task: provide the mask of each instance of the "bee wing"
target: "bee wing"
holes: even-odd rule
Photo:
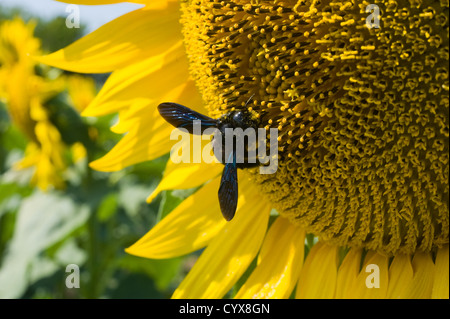
[[[233,153],[231,153],[223,171],[220,187],[218,192],[221,211],[225,219],[229,221],[234,217],[236,210],[238,199],[238,184],[237,175],[236,156],[233,151]],[[231,157],[232,156],[233,160],[231,163]]]
[[[190,134],[194,134],[193,121],[197,120],[201,121],[201,130],[200,134],[207,128],[216,126],[217,120],[213,119],[209,117],[192,110],[182,105],[176,103],[166,102],[162,103],[158,106],[158,110],[161,116],[169,123],[175,127],[180,128],[184,128],[188,130]]]

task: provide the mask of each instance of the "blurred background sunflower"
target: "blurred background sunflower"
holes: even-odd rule
[[[170,296],[178,281],[178,274],[184,272],[182,258],[143,263],[139,258],[125,254],[124,248],[136,241],[158,217],[158,212],[166,207],[158,202],[151,205],[145,204],[145,198],[160,178],[166,159],[162,159],[123,170],[117,175],[92,171],[88,166],[88,162],[105,154],[121,137],[109,131],[109,127],[115,120],[114,115],[98,118],[83,118],[79,115],[92,101],[109,74],[77,74],[56,69],[36,61],[35,57],[61,48],[75,41],[98,26],[99,19],[104,22],[137,7],[121,6],[112,10],[101,9],[102,13],[85,11],[79,28],[68,28],[66,6],[52,1],[2,1],[0,5],[0,298],[162,298]],[[69,275],[78,273],[78,278],[70,279]]]
[[[222,219],[217,199],[222,165],[202,163],[173,164],[169,159],[159,185],[151,191],[154,179],[135,194],[151,193],[147,200],[151,205],[138,208],[139,216],[144,216],[143,207],[159,207],[157,217],[143,226],[150,230],[126,250],[129,254],[149,258],[129,260],[151,266],[159,259],[176,268],[169,280],[175,298],[448,298],[449,271],[448,254],[448,2],[412,2],[378,1],[379,20],[366,10],[368,2],[272,1],[200,1],[162,1],[136,1],[142,7],[121,16],[62,49],[35,59],[40,62],[72,72],[87,73],[112,73],[89,105],[78,108],[89,119],[119,114],[111,130],[123,136],[105,155],[91,162],[90,167],[97,171],[116,172],[106,176],[118,183],[129,178],[129,170],[142,165],[161,165],[175,143],[168,138],[173,128],[159,116],[155,106],[164,101],[180,103],[215,118],[230,111],[247,109],[257,115],[262,127],[279,129],[279,168],[274,175],[260,175],[257,169],[239,171],[239,198],[236,216],[230,223]],[[79,1],[68,3],[101,5],[120,1]],[[89,231],[98,226],[98,218],[90,216]],[[93,260],[100,258],[93,242],[90,251]],[[158,268],[153,279],[162,278],[168,272]],[[109,198],[97,193],[96,200],[103,203]],[[95,174],[87,169],[88,181]],[[133,205],[133,198],[127,197],[127,205]],[[368,20],[379,25],[368,27]]]

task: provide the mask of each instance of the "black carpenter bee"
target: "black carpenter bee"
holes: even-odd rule
[[[238,192],[237,169],[254,167],[259,165],[257,159],[249,156],[249,148],[256,149],[256,144],[243,137],[244,145],[244,155],[237,154],[236,149],[236,136],[233,136],[233,149],[227,153],[225,146],[226,129],[234,129],[238,128],[245,130],[248,128],[257,129],[258,124],[251,114],[245,111],[233,111],[226,114],[217,119],[214,119],[199,113],[179,104],[170,102],[159,104],[158,110],[162,117],[169,123],[177,128],[185,128],[190,134],[194,134],[194,121],[201,121],[201,134],[205,129],[212,128],[216,128],[219,135],[215,134],[212,141],[213,145],[221,137],[219,152],[221,150],[220,154],[216,154],[216,148],[213,148],[215,157],[222,163],[225,164],[218,193],[220,207],[222,214],[228,222],[234,217],[238,200]],[[243,158],[239,160],[239,156],[243,156]]]

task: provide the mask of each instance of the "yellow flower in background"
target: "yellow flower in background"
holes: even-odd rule
[[[239,198],[236,216],[231,222],[223,221],[216,196],[223,166],[219,164],[174,164],[169,161],[160,184],[148,200],[152,201],[161,190],[202,187],[183,202],[126,252],[149,258],[167,258],[183,255],[206,247],[194,266],[174,293],[173,298],[221,298],[228,292],[256,258],[256,265],[235,298],[288,298],[294,290],[296,298],[448,298],[449,280],[448,245],[449,216],[448,209],[448,2],[410,2],[404,7],[393,1],[378,1],[381,14],[380,28],[367,28],[366,2],[273,1],[192,1],[138,1],[146,6],[116,19],[62,50],[41,58],[42,62],[76,72],[113,72],[95,99],[83,112],[87,117],[119,112],[119,122],[111,129],[118,133],[127,133],[109,153],[90,164],[96,170],[115,171],[136,163],[154,159],[169,152],[174,142],[168,139],[172,128],[158,114],[155,106],[164,101],[177,102],[214,117],[244,107],[249,96],[255,95],[247,109],[258,114],[263,126],[279,128],[279,168],[275,175],[260,175],[257,170],[239,170]],[[305,244],[305,232],[316,234],[321,241]],[[118,1],[72,1],[81,4],[104,4]],[[269,226],[272,206],[280,213]],[[305,247],[309,250],[304,261]]]
[[[88,96],[77,97],[77,88],[93,84],[89,82],[84,85],[83,80],[69,76],[66,83],[65,77],[49,74],[49,70],[41,70],[42,75],[35,72],[37,64],[33,57],[42,54],[40,48],[40,40],[33,36],[35,22],[24,23],[19,17],[12,20],[6,20],[0,24],[0,97],[5,103],[12,121],[26,137],[28,141],[23,159],[15,164],[15,169],[35,168],[31,182],[42,190],[47,190],[52,187],[64,188],[64,181],[62,175],[68,164],[63,154],[68,150],[68,146],[64,144],[60,133],[50,120],[50,116],[46,106],[49,100],[69,87],[73,101],[77,101],[77,107],[82,107],[90,102]],[[84,146],[76,144],[72,150],[75,161],[85,154],[85,150],[80,149]],[[91,100],[94,94],[90,92]]]
[[[96,92],[96,88],[95,83],[93,78],[77,75],[72,75],[67,78],[67,88],[70,100],[72,105],[81,113],[90,103],[94,99]]]
[[[36,167],[31,182],[43,190],[53,186],[58,188],[63,187],[64,183],[60,173],[66,166],[63,157],[65,146],[57,129],[51,123],[44,105],[47,100],[60,92],[65,88],[62,80],[48,80],[35,74],[34,68],[36,64],[30,56],[40,54],[40,41],[32,36],[35,25],[31,22],[26,24],[19,18],[10,21],[6,20],[0,26],[0,84],[2,97],[5,102],[13,123],[24,133],[29,140],[25,153],[25,157],[16,164],[16,168],[21,169],[31,167]]]

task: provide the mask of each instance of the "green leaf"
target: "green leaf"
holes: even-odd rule
[[[155,282],[156,287],[160,290],[166,290],[173,279],[178,273],[180,269],[181,263],[183,259],[180,257],[170,259],[158,260],[148,259],[134,256],[130,255],[124,255],[119,263],[121,267],[130,271],[134,272],[143,273],[152,278]]]
[[[121,178],[119,182],[119,200],[120,206],[124,208],[128,216],[132,218],[142,212],[142,210],[148,206],[146,199],[154,188],[157,186],[155,185],[148,185],[139,183],[137,177],[132,175],[128,175]]]
[[[21,197],[25,197],[31,194],[32,190],[32,188],[25,186],[19,185],[15,183],[7,183],[3,184],[0,184],[0,203],[2,203],[11,197],[17,195]]]
[[[116,193],[111,193],[106,196],[102,201],[99,206],[97,212],[97,216],[100,222],[104,222],[108,220],[116,213],[118,205],[118,197]]]
[[[8,150],[17,149],[19,149],[24,150],[28,142],[24,135],[19,130],[16,126],[12,125],[9,125],[6,130],[2,135],[2,146]]]
[[[16,298],[21,296],[30,282],[32,278],[30,270],[34,261],[49,247],[66,238],[72,232],[85,223],[89,215],[89,208],[85,205],[77,205],[72,199],[55,194],[45,194],[37,191],[29,197],[24,200],[17,214],[16,225],[14,234],[7,248],[4,260],[0,269],[0,298]],[[34,272],[33,277],[38,277]]]
[[[8,183],[6,184],[0,184],[0,218],[6,213],[11,211],[15,211],[19,206],[21,202],[23,197],[25,197],[31,193],[31,188],[25,187],[20,186],[15,183]]]

